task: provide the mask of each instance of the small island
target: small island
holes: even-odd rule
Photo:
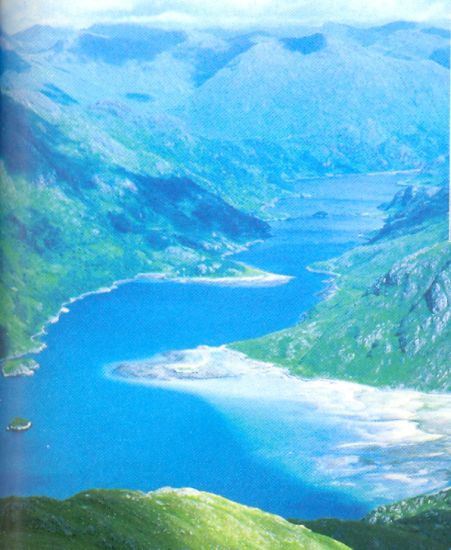
[[[328,212],[324,211],[325,210],[322,210],[315,212],[312,217],[316,219],[324,219],[328,217],[329,216]]]
[[[11,421],[7,427],[7,431],[11,431],[20,432],[25,431],[30,429],[32,425],[31,421],[22,417],[14,417]]]

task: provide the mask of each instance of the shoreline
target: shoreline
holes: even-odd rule
[[[356,475],[367,487],[366,491],[381,498],[386,490],[394,491],[401,498],[415,494],[419,486],[428,486],[438,490],[450,481],[443,471],[443,456],[451,442],[451,430],[447,421],[451,412],[451,395],[441,392],[421,392],[416,389],[376,387],[343,380],[326,378],[303,378],[290,374],[284,367],[250,358],[244,354],[223,346],[204,346],[154,355],[146,359],[117,362],[104,365],[103,372],[105,377],[115,382],[156,388],[195,395],[235,421],[245,433],[258,434],[259,441],[268,441],[261,452],[271,460],[276,456],[281,465],[302,476],[304,460],[312,460],[313,476],[339,484],[354,484]],[[328,442],[319,456],[302,446],[304,432],[309,433],[311,429],[328,434],[332,428],[337,437]],[[274,433],[275,426],[285,434],[285,444],[276,452]],[[417,461],[412,467],[409,450],[414,447],[418,449]],[[375,452],[379,457],[379,465],[371,465]],[[405,456],[405,460],[398,462],[399,456]],[[429,461],[431,456],[437,456],[437,460]]]
[[[145,280],[174,282],[181,284],[198,284],[237,287],[266,287],[287,284],[294,276],[266,272],[254,267],[258,274],[235,276],[215,277],[193,276],[181,277],[163,272],[153,273],[138,273],[134,276],[114,281],[108,286],[102,286],[97,289],[84,292],[77,296],[71,297],[63,303],[57,313],[45,321],[40,330],[29,338],[33,344],[36,340],[39,345],[24,352],[8,356],[0,360],[0,366],[3,376],[7,377],[24,376],[32,376],[36,369],[25,372],[11,373],[7,375],[3,372],[3,366],[7,361],[25,359],[29,356],[41,353],[48,345],[44,342],[39,342],[39,339],[46,335],[48,326],[58,322],[63,314],[69,312],[68,306],[91,295],[107,293],[117,289],[121,285]],[[342,174],[332,174],[302,178],[299,182],[324,178],[337,178],[351,176],[402,175],[415,174],[422,171],[418,167],[413,169],[362,173]],[[306,266],[308,272],[330,275],[333,279],[324,282],[325,288],[320,293],[324,301],[330,299],[340,289],[335,281],[341,274]],[[237,246],[232,250],[227,251],[222,254],[222,258],[243,252],[256,244],[263,242],[261,238]],[[273,208],[281,198],[275,198],[263,205],[263,209],[267,207]]]
[[[315,268],[311,266],[307,266],[306,270],[312,273],[328,275],[332,278],[324,280],[325,288],[318,293],[322,299],[321,301],[329,300],[338,292],[339,288],[337,281],[341,276],[341,273],[331,271],[324,269],[325,270]]]
[[[298,180],[296,180],[295,184],[301,183],[303,181],[309,181],[324,178],[330,179],[335,178],[339,178],[353,176],[381,176],[385,175],[389,176],[394,175],[412,175],[421,173],[421,168],[410,168],[412,169],[398,170],[391,170],[371,172],[353,172],[347,173],[329,174],[310,176],[303,177]],[[400,183],[399,185],[405,185]]]
[[[294,276],[283,275],[262,271],[258,275],[219,277],[206,277],[202,276],[186,277],[182,277],[162,272],[141,272],[132,277],[115,280],[108,286],[102,286],[97,289],[84,292],[63,302],[57,313],[53,315],[44,323],[39,331],[31,336],[30,340],[34,342],[47,334],[48,326],[58,323],[62,315],[70,311],[69,306],[92,295],[105,294],[113,291],[125,284],[148,281],[153,282],[171,282],[179,284],[194,284],[213,285],[235,287],[255,287],[276,286],[288,283]],[[31,355],[37,355],[43,351],[48,345],[44,342],[39,342],[39,346],[22,353],[9,356],[1,360],[0,365],[3,377],[7,378],[18,377],[28,377],[34,375],[34,371],[40,367],[38,363],[36,369],[6,374],[3,371],[3,365],[9,361],[14,360],[26,359]]]
[[[33,422],[29,421],[25,424],[20,426],[14,427],[12,425],[8,425],[6,428],[6,431],[13,432],[22,432],[27,431],[32,428],[32,423]]]
[[[255,287],[276,286],[288,283],[294,276],[270,273],[256,268],[261,273],[247,276],[213,277],[196,276],[192,277],[183,277],[172,275],[163,272],[151,273],[139,273],[134,276],[114,281],[108,286],[104,286],[92,291],[87,291],[75,297],[71,297],[61,304],[60,309],[44,323],[39,331],[30,337],[30,341],[34,342],[47,334],[47,329],[49,325],[57,323],[63,314],[69,311],[68,306],[91,295],[101,294],[111,292],[123,284],[137,282],[141,280],[168,281],[184,284],[199,284],[238,287]],[[350,175],[363,176],[407,174],[422,172],[417,168],[412,169],[350,174],[333,174],[322,176],[315,176],[304,178],[298,181],[317,179],[323,177],[328,178],[346,177]],[[48,345],[44,342],[37,342],[39,345],[24,352],[8,356],[0,360],[0,368],[4,377],[3,366],[7,361],[27,358],[30,355],[36,355],[42,352]],[[261,238],[237,246],[236,249],[224,252],[222,258],[242,252],[263,241]],[[321,291],[322,299],[326,300],[331,298],[339,288],[335,281],[324,281],[326,288]],[[338,278],[340,274],[307,266],[306,268],[309,272],[329,275],[334,278]],[[11,373],[7,377],[24,376],[30,376],[34,374],[33,370],[26,373]],[[281,198],[274,198],[269,204],[272,208]]]
[[[220,277],[216,278],[206,277],[177,277],[171,280],[181,284],[198,284],[224,286],[235,287],[256,287],[277,286],[285,284],[294,278],[294,276],[275,274],[276,273],[265,272],[265,274],[233,277]]]

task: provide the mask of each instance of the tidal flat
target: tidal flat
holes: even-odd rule
[[[109,364],[105,369],[107,376],[127,383],[155,386],[200,396],[225,415],[244,444],[259,457],[273,462],[305,481],[347,488],[349,492],[364,493],[376,499],[393,500],[417,494],[423,490],[440,489],[447,485],[447,458],[451,445],[451,430],[449,423],[451,412],[451,395],[442,393],[426,393],[405,389],[377,388],[350,382],[330,379],[304,379],[290,375],[286,370],[272,364],[251,359],[242,353],[221,346],[217,347],[200,346],[194,349],[170,351],[146,359]]]

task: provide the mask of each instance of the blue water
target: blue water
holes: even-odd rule
[[[0,494],[68,496],[78,491],[95,487],[151,490],[164,486],[189,486],[221,494],[229,498],[286,516],[315,517],[331,515],[343,517],[359,517],[370,507],[363,494],[361,500],[329,487],[307,485],[275,464],[254,456],[237,435],[232,420],[198,397],[166,390],[114,382],[104,376],[102,366],[113,361],[141,358],[172,349],[192,348],[201,344],[218,345],[235,340],[253,337],[291,325],[319,299],[318,294],[324,287],[324,276],[308,272],[305,267],[315,261],[335,256],[361,241],[361,234],[381,225],[376,206],[394,194],[401,176],[350,176],[300,182],[299,189],[310,197],[280,202],[276,210],[290,219],[272,224],[274,237],[239,255],[238,259],[267,270],[296,276],[288,285],[265,288],[238,288],[165,282],[139,282],[127,284],[108,294],[93,295],[73,304],[57,324],[50,326],[46,338],[47,348],[37,357],[42,368],[32,377],[1,380],[1,422],[5,426],[13,415],[31,418],[34,428],[24,433],[0,432]],[[318,210],[328,211],[328,218],[318,219],[311,216]]]

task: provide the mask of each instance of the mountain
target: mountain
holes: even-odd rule
[[[73,31],[65,28],[57,28],[46,25],[33,25],[33,26],[17,33],[10,37],[19,51],[30,53],[38,53],[48,51],[52,49],[56,51],[62,46],[63,42],[73,35]]]
[[[443,150],[446,139],[446,128],[438,113],[447,111],[443,90],[447,88],[448,71],[432,61],[397,58],[380,51],[341,39],[320,34],[322,47],[306,53],[289,45],[294,43],[270,38],[261,41],[207,81],[197,90],[190,101],[190,122],[197,131],[213,136],[221,135],[231,140],[237,139],[290,142],[318,157],[321,147],[326,148],[320,161],[347,164],[349,168],[395,166],[395,153],[400,156],[400,166],[417,164],[426,151]],[[431,97],[431,103],[426,103],[426,97]],[[352,93],[348,87],[352,81]],[[369,159],[370,152],[375,158]]]
[[[269,228],[260,218],[269,217],[264,205],[291,191],[300,177],[329,173],[439,166],[448,142],[449,69],[430,58],[434,51],[449,46],[449,35],[423,25],[399,24],[380,30],[331,25],[292,34],[169,31],[131,24],[99,24],[79,31],[39,26],[2,38],[2,128],[0,158],[2,183],[1,242],[4,265],[0,291],[2,357],[20,354],[36,347],[30,338],[72,297],[142,272],[163,272],[173,275],[237,275],[246,269],[223,256],[246,243],[269,236]],[[3,365],[9,373],[16,369]]]
[[[238,245],[268,236],[269,231],[267,224],[246,213],[239,211],[187,177],[154,177],[129,169],[126,163],[120,163],[120,154],[108,156],[108,144],[101,144],[101,136],[97,134],[97,141],[89,144],[67,134],[61,126],[47,120],[5,95],[2,100],[2,210],[0,214],[3,271],[0,286],[2,357],[25,352],[36,346],[30,340],[69,298],[142,272],[188,275],[238,274],[244,268],[223,258],[224,254],[237,249]],[[4,365],[4,372],[13,372],[10,365]]]
[[[12,550],[25,547],[30,550],[41,550],[50,548],[83,549],[107,548],[122,549],[206,550],[213,548],[221,549],[296,550],[344,550],[348,547],[325,536],[316,534],[302,526],[296,526],[277,516],[234,503],[218,496],[189,489],[162,489],[148,494],[133,491],[105,490],[86,491],[64,501],[43,497],[16,498],[12,497],[0,501],[0,529],[3,549]]]
[[[408,187],[399,193],[389,205],[384,205],[390,214],[383,228],[366,244],[353,249],[341,257],[312,266],[319,271],[333,273],[337,287],[331,296],[314,307],[297,326],[255,340],[236,343],[232,347],[256,358],[288,367],[292,373],[301,376],[322,376],[355,381],[371,385],[403,386],[425,390],[450,390],[451,376],[448,368],[451,312],[451,247],[448,240],[448,215],[449,193],[446,187]]]
[[[183,42],[186,37],[184,32],[158,30],[143,26],[133,25],[102,25],[98,24],[79,34],[69,51],[84,61],[99,61],[113,65],[120,65],[128,61],[150,61],[163,52]]]
[[[326,173],[374,171],[420,167],[448,149],[449,71],[445,57],[449,47],[449,33],[445,30],[407,22],[396,22],[381,27],[359,28],[334,24],[290,34],[263,32],[245,33],[168,31],[132,24],[98,24],[77,32],[45,27],[32,28],[10,38],[33,65],[29,79],[8,78],[9,87],[40,91],[49,84],[62,90],[81,104],[83,113],[95,109],[96,123],[103,126],[100,108],[112,110],[116,121],[138,127],[144,142],[167,163],[202,174],[207,181],[218,168],[217,155],[226,156],[228,178],[235,179],[226,192],[235,205],[258,207],[258,201],[246,205],[238,188],[254,188],[256,181],[253,177],[256,169],[263,183],[285,184],[302,176]],[[29,50],[38,42],[43,44],[47,39],[47,49]],[[33,95],[32,102],[40,103],[39,96]],[[162,141],[171,143],[171,147],[162,147]],[[236,163],[243,167],[238,173]]]
[[[170,31],[132,24],[99,24],[77,31],[38,25],[7,38],[28,69],[19,73],[12,68],[3,75],[2,86],[13,98],[33,108],[40,116],[64,123],[83,140],[92,141],[97,134],[120,145],[131,158],[153,176],[181,175],[189,177],[235,206],[254,213],[301,177],[334,173],[410,169],[434,162],[448,147],[449,69],[443,56],[450,44],[447,30],[412,23],[398,22],[380,27],[357,28],[329,23],[318,29],[300,29],[290,34],[264,32],[234,33],[220,31]]]
[[[254,39],[255,44],[218,71],[198,88],[186,102],[190,125],[196,132],[209,137],[221,136],[233,141],[277,143],[296,157],[301,171],[320,167],[326,172],[366,171],[419,166],[438,151],[446,150],[447,138],[446,117],[440,120],[440,112],[447,113],[448,72],[444,63],[436,63],[437,52],[448,49],[448,39],[435,34],[426,33],[415,25],[399,25],[379,29],[355,29],[338,25],[330,25],[313,34],[297,37],[283,37],[265,36]]]
[[[315,531],[334,538],[347,544],[355,550],[404,550],[411,547],[417,550],[449,550],[449,531],[451,524],[451,489],[430,495],[423,495],[389,505],[381,506],[366,516],[360,521],[347,521],[331,519],[324,519],[301,522]]]

